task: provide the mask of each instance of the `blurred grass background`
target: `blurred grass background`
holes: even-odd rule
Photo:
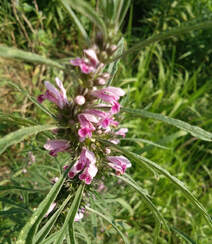
[[[145,49],[127,56],[122,59],[113,84],[124,88],[128,93],[126,105],[133,108],[146,108],[150,111],[159,113],[186,121],[193,125],[197,125],[212,132],[212,62],[212,29],[196,31],[158,43],[153,44]],[[34,209],[43,198],[52,185],[50,179],[60,174],[60,157],[56,160],[51,158],[42,148],[46,138],[39,135],[14,147],[12,147],[3,154],[0,159],[0,243],[15,243],[16,236]],[[143,155],[156,162],[186,184],[190,190],[207,209],[212,215],[212,147],[210,143],[201,141],[184,132],[160,122],[147,119],[136,119],[126,115],[122,121],[123,125],[129,128],[129,137],[141,138],[160,143],[170,148],[166,151],[140,142],[131,145],[125,141],[121,144],[132,151]],[[46,1],[37,0],[29,1],[1,0],[0,5],[0,44],[4,44],[46,56],[54,59],[75,56],[80,52],[83,44],[76,28],[58,0]],[[170,236],[162,228],[158,243],[165,244],[191,243],[206,244],[212,243],[212,232],[203,218],[183,195],[163,176],[155,176],[138,165],[134,165],[128,172],[140,185],[148,191],[157,207],[173,228]],[[0,113],[10,113],[11,119],[0,116],[0,135],[2,136],[20,127],[22,118],[30,119],[31,122],[47,123],[48,118],[22,93],[18,92],[8,81],[14,81],[35,97],[42,92],[44,80],[53,80],[58,71],[43,65],[34,65],[0,59]],[[167,30],[188,21],[193,22],[212,16],[212,2],[208,0],[133,0],[123,26],[123,31],[126,45],[130,47],[135,43],[148,37],[152,34]],[[151,213],[141,200],[138,195],[121,182],[113,179],[108,179],[106,188],[102,194],[97,195],[95,200],[104,212],[114,216],[114,221],[126,232],[132,244],[153,244],[154,219]],[[76,228],[86,239],[90,239],[92,243],[122,243],[119,237],[109,225],[93,215],[88,215],[80,224],[76,223]],[[85,17],[79,16],[87,31],[91,33],[92,27]],[[36,158],[36,162],[30,165],[28,152],[33,152]],[[9,184],[17,187],[14,189],[3,188]],[[78,243],[86,243],[81,236]],[[16,189],[22,186],[27,189]],[[91,5],[96,2],[91,0]],[[184,240],[187,235],[188,241]]]

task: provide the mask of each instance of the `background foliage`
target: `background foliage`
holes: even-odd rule
[[[119,69],[113,84],[128,89],[128,95],[125,102],[129,107],[144,109],[177,118],[199,126],[212,132],[212,97],[211,62],[212,48],[211,29],[196,31],[158,43],[152,45],[138,52],[130,54],[123,58],[119,64]],[[1,155],[0,170],[0,243],[14,243],[20,230],[52,186],[51,178],[61,175],[61,168],[64,158],[52,159],[42,147],[46,139],[45,135],[39,134],[28,140],[9,148]],[[129,130],[129,137],[149,140],[163,145],[169,149],[158,148],[140,141],[133,142],[129,148],[129,143],[121,142],[126,149],[147,157],[162,166],[186,184],[190,190],[212,215],[212,203],[211,184],[212,180],[211,165],[212,147],[210,143],[198,140],[185,132],[160,122],[142,118],[132,119],[131,115],[126,115],[122,122]],[[81,46],[77,43],[83,43],[80,33],[59,0],[49,1],[10,1],[2,0],[0,4],[0,43],[27,51],[31,51],[49,58],[65,60],[69,57],[74,57],[80,54]],[[36,97],[43,90],[43,80],[53,80],[58,71],[43,64],[22,63],[0,59],[0,135],[2,136],[23,126],[40,123],[45,124],[49,118],[46,114],[32,103],[30,96]],[[212,242],[212,234],[209,226],[187,199],[164,176],[154,175],[137,164],[132,167],[128,173],[141,187],[146,189],[159,210],[169,222],[171,228],[171,236],[162,228],[158,243],[191,243],[208,244]],[[211,19],[212,1],[202,0],[182,0],[178,1],[164,0],[134,0],[131,5],[125,20],[122,25],[126,46],[131,47],[135,43],[161,31],[164,31],[188,21],[195,23],[201,19]],[[130,243],[153,243],[154,217],[139,196],[120,179],[110,177],[102,195],[96,192],[96,199],[93,199],[93,205],[107,216],[113,216],[113,220],[123,232],[127,233]],[[88,243],[122,243],[120,238],[109,223],[89,212],[82,222],[76,224],[78,243]],[[91,33],[93,28],[89,21],[83,16],[77,15],[87,32]],[[67,212],[63,213],[54,229],[58,229],[64,221]],[[36,162],[29,165],[29,152],[33,152],[36,158]],[[62,203],[64,196],[59,195],[56,200]],[[12,82],[17,83],[21,90],[14,86]],[[89,1],[92,6],[96,1]],[[2,115],[8,112],[8,116]]]

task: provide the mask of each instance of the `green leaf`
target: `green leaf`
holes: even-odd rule
[[[26,96],[40,109],[44,112],[51,117],[55,119],[56,117],[55,115],[51,113],[48,109],[37,101],[38,100],[33,97],[24,89],[19,85],[11,81],[7,81],[8,84],[15,88],[20,92]]]
[[[110,75],[110,79],[108,81],[108,86],[111,85],[114,78],[118,70],[118,65],[120,61],[121,60],[116,60],[118,61],[115,61],[109,64],[108,69],[107,67],[107,71]],[[124,38],[121,38],[117,45],[118,47],[115,53],[115,55],[121,55],[123,53],[124,45]]]
[[[166,149],[171,149],[169,148],[164,146],[157,143],[153,142],[149,140],[138,138],[121,138],[121,141],[126,141],[139,142],[146,143],[159,148]]]
[[[180,129],[184,130],[193,135],[193,136],[206,141],[212,141],[212,133],[206,131],[196,126],[193,126],[183,121],[176,119],[170,118],[167,116],[160,114],[149,112],[145,110],[139,109],[121,108],[121,111],[124,112],[132,114],[135,116],[140,116],[142,117],[154,119],[165,122],[166,123],[174,126]]]
[[[68,239],[69,238],[70,238],[70,242],[73,244],[75,243],[74,238],[74,231],[73,229],[74,219],[78,210],[81,200],[85,185],[86,184],[81,184],[78,189],[76,193],[73,201],[70,208],[65,220],[65,221],[60,231],[60,233],[57,237],[54,242],[54,244],[59,244],[63,243],[63,241],[65,237],[67,229],[68,229],[69,233]]]
[[[177,229],[174,227],[170,227],[172,231],[176,232],[180,237],[188,243],[191,244],[196,244],[198,243],[193,240],[187,235],[181,231]]]
[[[155,42],[162,41],[167,39],[171,37],[177,36],[183,34],[185,34],[191,31],[204,29],[211,28],[212,26],[212,21],[204,21],[197,24],[190,25],[181,27],[175,28],[171,30],[167,31],[157,34],[155,34],[147,39],[140,42],[136,44],[132,47],[123,53],[124,54],[119,55],[113,59],[111,60],[113,61],[117,60],[124,56],[128,55],[128,54],[136,51],[141,50]]]
[[[122,153],[131,160],[135,161],[135,162],[143,164],[145,166],[147,165],[153,169],[164,175],[178,187],[183,193],[199,211],[204,217],[209,224],[212,225],[211,218],[207,211],[202,205],[193,195],[187,188],[184,184],[183,182],[182,182],[174,176],[171,175],[168,171],[152,161],[144,157],[131,152],[123,148],[108,141],[101,139],[97,139],[105,145],[111,146],[112,147]]]
[[[35,243],[40,244],[48,234],[51,230],[60,214],[63,210],[66,205],[69,201],[72,196],[70,194],[62,204],[59,209],[55,212],[53,216],[51,216],[51,217],[42,228],[36,235],[35,239]]]
[[[79,30],[81,34],[88,43],[89,43],[89,38],[86,31],[85,30],[83,26],[78,18],[72,10],[67,0],[61,0],[62,3],[72,19],[76,25]]]
[[[105,220],[112,225],[115,230],[119,233],[123,240],[125,244],[129,244],[129,241],[128,240],[118,227],[114,224],[112,220],[110,220],[110,218],[104,215],[96,210],[93,209],[88,207],[89,206],[84,207],[89,211],[99,216]]]
[[[61,69],[65,69],[66,68],[57,62],[34,53],[28,52],[11,47],[3,46],[5,45],[0,45],[0,57],[12,59],[17,59],[25,61],[32,63],[40,63],[56,67]]]
[[[20,233],[17,241],[16,244],[32,244],[33,242],[34,237],[37,231],[37,229],[39,225],[49,208],[51,204],[56,198],[67,176],[69,170],[71,166],[64,172],[64,173],[60,178],[54,185],[48,194],[45,198],[40,204],[30,219],[26,224]]]
[[[106,40],[107,38],[107,30],[104,22],[100,17],[96,11],[86,2],[82,0],[65,0],[66,4],[71,6],[74,9],[79,12],[84,16],[85,16],[93,22],[99,29],[102,33],[104,36]]]
[[[147,206],[152,212],[154,216],[155,220],[155,224],[156,228],[161,225],[162,222],[168,231],[169,231],[169,228],[166,222],[166,221],[157,209],[156,207],[150,199],[150,198],[146,192],[139,186],[138,185],[129,175],[125,174],[124,176],[116,176],[126,183],[132,187],[139,193],[142,198],[144,202]]]
[[[26,138],[30,136],[38,133],[43,131],[56,129],[59,127],[55,125],[39,125],[37,126],[25,127],[20,129],[5,136],[0,139],[0,154],[1,154],[10,146],[14,144],[16,144],[22,141]]]
[[[14,189],[16,193],[18,191],[16,190],[24,191],[33,192],[37,193],[36,192],[46,191],[42,189],[33,189],[16,186],[13,186],[7,185],[5,186],[0,186],[0,191],[4,191],[4,190],[8,192],[9,191],[13,191]]]

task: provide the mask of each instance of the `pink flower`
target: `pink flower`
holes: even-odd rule
[[[56,83],[60,90],[59,90],[53,85],[50,82],[46,81],[45,84],[47,90],[46,90],[45,94],[39,96],[38,98],[38,102],[41,103],[46,99],[56,104],[58,107],[62,109],[64,106],[68,104],[67,96],[66,95],[66,91],[61,80],[58,79],[60,78],[56,78]]]
[[[79,160],[73,165],[68,174],[69,178],[74,178],[76,174],[77,174],[83,170],[82,174],[80,174],[79,178],[85,182],[86,184],[90,184],[92,180],[95,176],[98,170],[95,165],[96,161],[96,159],[94,153],[88,150],[87,148],[83,147]]]
[[[51,151],[48,153],[52,156],[57,156],[57,153],[60,152],[66,151],[68,148],[70,146],[68,141],[66,140],[48,140],[46,144],[45,143],[44,148],[49,151]]]
[[[126,93],[120,88],[112,87],[109,87],[98,90],[93,90],[90,94],[104,101],[105,102],[112,104],[111,110],[111,114],[115,114],[119,112],[120,110],[120,105],[117,101],[119,100],[120,96],[122,96]]]
[[[91,49],[86,49],[85,48],[84,53],[90,61],[90,62],[93,66],[94,67],[96,68],[99,64],[99,61],[96,54],[94,50],[90,48]]]
[[[95,72],[99,64],[99,61],[95,52],[93,49],[85,49],[84,52],[87,58],[78,58],[71,60],[70,61],[71,64],[75,66],[79,66],[81,70],[81,72],[87,74],[93,72]]]
[[[91,123],[98,123],[99,120],[98,119],[96,116],[90,113],[80,113],[82,114],[78,114],[78,119],[80,123],[80,127],[82,127],[78,130],[78,134],[80,137],[80,141],[82,141],[87,137],[91,137],[92,135],[92,133],[95,129],[94,125]]]
[[[119,136],[125,137],[127,132],[128,132],[128,129],[126,128],[122,128],[115,132],[116,135],[121,135]]]
[[[107,160],[110,162],[109,165],[111,167],[116,170],[116,174],[124,174],[126,169],[130,167],[131,167],[131,163],[126,157],[122,156],[107,156]]]
[[[96,175],[98,170],[96,166],[94,165],[96,164],[90,163],[83,171],[81,175],[80,173],[79,179],[83,181],[87,184],[91,184],[91,183],[93,179]]]

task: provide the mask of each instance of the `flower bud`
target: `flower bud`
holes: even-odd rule
[[[102,73],[101,77],[107,80],[110,78],[110,74],[107,72],[103,72],[105,73]]]
[[[106,80],[103,78],[100,77],[95,80],[95,85],[100,86],[105,85],[106,84]]]
[[[76,104],[81,106],[82,105],[85,103],[85,97],[83,96],[79,95],[77,96],[76,96],[74,100]]]

